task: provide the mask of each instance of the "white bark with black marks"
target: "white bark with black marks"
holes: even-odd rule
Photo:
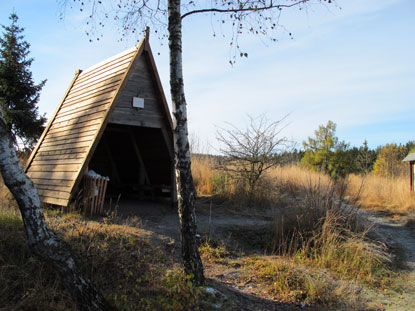
[[[203,265],[198,250],[196,238],[195,194],[191,170],[191,163],[188,137],[187,118],[187,111],[184,90],[182,63],[182,39],[181,16],[181,0],[168,0],[168,24],[169,38],[170,60],[170,80],[172,104],[173,109],[174,135],[175,169],[178,198],[178,209],[181,228],[182,256],[186,273],[193,275],[196,284],[200,285],[204,283]]]
[[[88,278],[84,277],[69,246],[59,239],[48,227],[46,223],[38,193],[33,183],[30,179],[24,172],[20,165],[14,149],[12,140],[3,116],[2,110],[0,108],[0,171],[3,177],[4,182],[15,198],[19,207],[22,217],[30,249],[40,258],[50,263],[60,275],[64,285],[71,295],[79,310],[83,311],[114,310],[105,300]]]

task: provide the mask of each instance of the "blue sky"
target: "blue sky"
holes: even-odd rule
[[[206,150],[208,141],[214,148],[216,127],[223,127],[226,121],[241,127],[246,123],[248,114],[254,116],[265,113],[270,120],[278,120],[287,114],[287,125],[282,134],[301,144],[319,125],[331,120],[337,123],[337,133],[340,139],[359,147],[366,138],[371,148],[391,142],[402,143],[415,139],[415,18],[415,2],[411,0],[337,0],[337,6],[312,6],[307,12],[295,10],[283,12],[281,22],[293,35],[293,39],[281,32],[278,42],[273,44],[249,37],[240,42],[250,57],[238,60],[233,67],[229,65],[230,52],[229,37],[212,36],[213,31],[219,34],[227,30],[214,25],[208,17],[196,16],[185,18],[183,27],[185,88],[188,104],[190,132],[197,136]],[[82,14],[75,10],[68,10],[63,21],[58,17],[61,12],[56,0],[9,0],[0,2],[0,24],[7,25],[9,15],[13,10],[19,15],[19,24],[25,28],[25,38],[31,45],[31,56],[35,58],[32,67],[35,80],[49,79],[41,94],[39,109],[50,117],[56,108],[72,78],[76,69],[84,69],[130,47],[136,43],[136,37],[120,42],[116,26],[107,25],[100,41],[91,43],[85,33],[85,25]],[[169,102],[168,63],[167,42],[160,42],[153,34],[151,43],[166,95]]]

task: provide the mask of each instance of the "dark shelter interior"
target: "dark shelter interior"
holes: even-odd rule
[[[117,197],[121,194],[123,198],[141,198],[170,197],[171,193],[172,179],[172,162],[162,130],[159,128],[141,127],[128,125],[108,124],[89,164],[89,170],[93,170],[99,174],[110,178],[107,189],[107,196]]]

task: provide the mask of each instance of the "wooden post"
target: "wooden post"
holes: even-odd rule
[[[100,215],[103,213],[103,207],[105,199],[106,190],[107,188],[108,178],[106,177],[86,176],[84,183],[85,184],[84,189],[85,201],[84,212],[85,217],[87,215],[92,216],[97,214]]]
[[[106,189],[107,189],[108,178],[105,178],[104,182],[104,186],[102,192],[102,196],[100,205],[99,209],[99,213],[102,214],[103,212],[103,205],[104,205]]]
[[[135,138],[134,131],[130,128],[129,132],[131,141],[135,154],[140,165],[140,172],[139,181],[141,185],[144,184],[151,185],[151,180],[150,182],[149,176],[147,172],[146,167],[145,165]]]

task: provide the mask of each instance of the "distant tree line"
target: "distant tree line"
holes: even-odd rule
[[[292,152],[281,155],[282,160],[292,159],[292,162],[298,162],[303,166],[312,170],[321,171],[329,175],[335,179],[343,178],[349,174],[360,174],[365,175],[371,173],[385,177],[392,178],[408,174],[407,166],[401,161],[411,152],[415,152],[415,141],[410,141],[403,145],[393,143],[378,147],[374,149],[369,148],[366,139],[360,147],[351,146],[344,141],[340,141],[336,135],[336,124],[332,121],[328,121],[327,125],[320,125],[318,129],[314,132],[314,137],[310,137],[303,142],[304,152],[295,150]]]
[[[272,123],[263,116],[255,117],[249,116],[250,124],[244,129],[240,129],[228,123],[229,128],[220,128],[217,134],[221,155],[210,155],[199,153],[192,153],[193,158],[214,157],[219,169],[226,171],[233,171],[250,185],[246,190],[251,193],[255,191],[255,187],[264,170],[277,165],[298,164],[310,170],[323,172],[336,180],[343,178],[350,174],[368,175],[373,174],[389,178],[393,178],[409,174],[406,163],[401,162],[408,154],[415,151],[415,141],[409,141],[405,144],[391,143],[371,149],[365,139],[360,147],[352,146],[344,141],[340,141],[336,135],[336,123],[330,121],[325,125],[321,125],[314,131],[314,135],[303,142],[303,149],[294,148],[287,138],[281,135],[281,130],[285,127],[279,127],[281,120]]]

